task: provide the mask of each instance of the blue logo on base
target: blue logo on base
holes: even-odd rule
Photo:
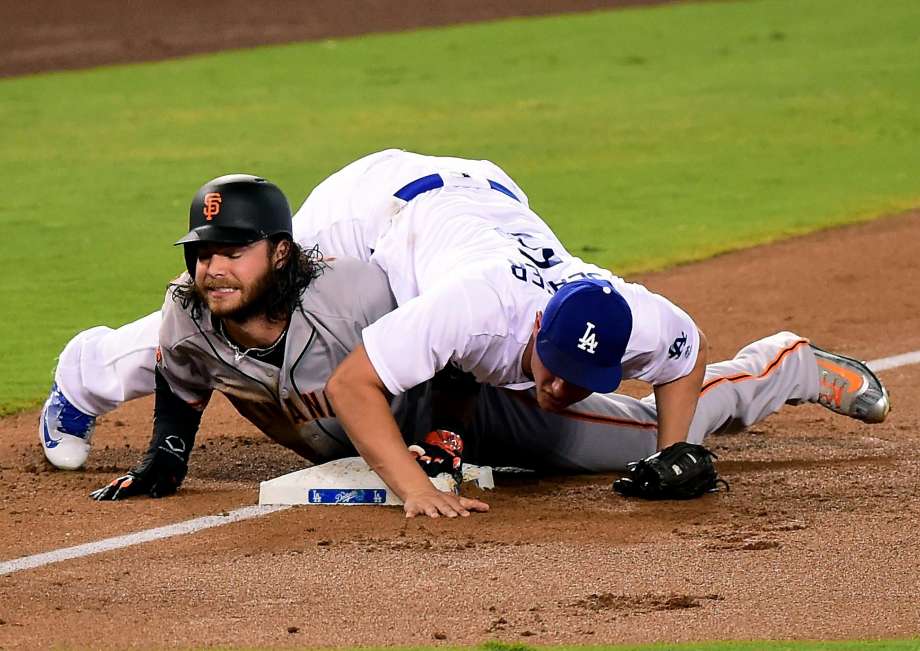
[[[312,504],[382,504],[386,502],[388,492],[384,489],[346,489],[332,488],[330,489],[308,489],[308,501]]]

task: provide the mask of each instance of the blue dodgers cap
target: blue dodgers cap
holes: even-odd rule
[[[549,301],[544,312],[540,330],[537,335],[536,348],[541,361],[552,373],[573,384],[600,393],[612,392],[620,384],[622,377],[622,360],[632,329],[633,322],[631,310],[624,298],[607,281],[587,279],[564,284]]]

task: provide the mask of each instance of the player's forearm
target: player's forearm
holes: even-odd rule
[[[153,433],[149,447],[148,455],[163,446],[178,453],[187,461],[193,447],[202,416],[202,411],[191,406],[174,394],[158,367],[155,371],[155,396]]]
[[[173,393],[166,380],[156,368],[155,375],[155,398],[153,434],[146,454],[142,460],[127,473],[115,479],[107,485],[91,493],[91,497],[98,501],[118,500],[140,495],[148,495],[152,497],[162,497],[173,494],[178,490],[186,475],[188,461],[201,418],[201,412],[190,406]]]
[[[346,391],[336,393],[337,399],[330,396],[333,406],[355,447],[368,464],[399,497],[405,500],[407,495],[416,491],[430,488],[430,481],[409,452],[394,421],[384,394],[379,391],[362,387],[349,387]]]
[[[707,358],[707,346],[705,337],[701,331],[696,363],[692,371],[687,375],[672,382],[654,387],[658,418],[658,449],[663,449],[677,442],[686,441],[696,409],[705,373]]]
[[[330,379],[326,392],[340,421],[358,452],[368,464],[399,497],[405,500],[407,495],[420,490],[431,490],[431,483],[408,450],[390,410],[386,394],[363,349],[359,348],[344,361]]]

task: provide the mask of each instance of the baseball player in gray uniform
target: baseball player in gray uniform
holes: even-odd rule
[[[585,395],[594,383],[568,381],[561,369],[543,375],[551,381],[534,392],[529,376],[540,372],[523,364],[531,337],[521,327],[522,319],[532,320],[562,286],[591,278],[601,294],[618,302],[613,312],[632,317],[633,323],[618,332],[622,357],[606,367],[607,379],[596,386],[605,391],[614,374],[651,380],[660,401],[661,388],[691,376],[696,400],[678,435],[700,441],[707,432],[747,425],[778,409],[787,401],[814,401],[867,422],[880,420],[888,410],[887,393],[863,365],[815,350],[805,339],[783,332],[745,347],[735,359],[704,368],[699,353],[702,340],[689,318],[669,302],[568,255],[549,230],[528,208],[525,194],[497,167],[488,162],[426,157],[390,149],[355,162],[320,185],[307,200],[293,223],[297,241],[318,242],[328,252],[342,252],[373,260],[387,270],[389,282],[404,308],[423,296],[437,296],[439,301],[412,303],[459,313],[460,331],[425,331],[438,335],[431,361],[406,355],[406,372],[385,360],[388,346],[378,344],[378,380],[390,394],[405,392],[403,383],[426,379],[427,369],[454,364],[501,388],[485,387],[478,397],[471,430],[474,461],[581,472],[615,470],[656,450],[660,411],[654,395],[640,401],[617,395]],[[71,376],[93,377],[89,365],[114,369],[108,374],[131,379],[151,371],[152,362],[125,364],[141,345],[121,356],[83,336],[75,362],[58,368],[57,383],[42,415],[42,437],[63,444],[72,436],[88,450],[88,436],[81,436],[80,425],[97,415],[80,409],[72,396],[93,391],[74,381],[69,392],[60,382]],[[498,362],[469,363],[475,347],[459,351],[463,328],[483,325],[486,311],[469,309],[481,294],[467,291],[462,304],[443,300],[451,293],[430,290],[450,284],[450,275],[474,260],[475,246],[491,247],[502,237],[504,258],[498,266],[485,264],[473,274],[461,274],[461,285],[495,292],[495,277],[502,278],[512,307],[504,335],[478,331],[481,340],[515,339],[514,345],[479,348]],[[287,405],[278,390],[273,404],[240,409],[274,437],[318,461],[304,442],[304,427],[294,435],[270,428],[266,409],[291,421],[294,414],[311,416],[310,424],[332,415],[332,404],[321,390],[337,360],[315,379],[313,398]],[[198,353],[218,356],[221,369],[228,361],[210,339],[224,339],[234,361],[248,363],[266,347],[311,353],[288,339],[295,329],[292,317],[282,340],[235,338],[231,328],[211,319],[211,337],[204,325],[197,332],[209,342]],[[238,406],[254,395],[237,374],[210,387],[227,392]],[[603,349],[607,335],[585,321],[577,336],[583,351]],[[202,198],[194,210],[218,222],[227,202],[222,192],[214,191],[224,203]],[[451,217],[443,223],[456,234],[424,233],[425,213]],[[190,387],[172,389],[185,403],[199,401],[208,386],[191,382]],[[143,393],[143,381],[122,382],[124,399]],[[456,245],[467,240],[474,247],[420,247],[443,236]],[[449,515],[466,511],[461,502],[442,503],[435,511]],[[364,334],[364,344],[385,331],[401,320],[396,318]],[[127,327],[133,334],[149,331],[156,314]],[[404,267],[395,262],[401,245],[408,261]],[[208,366],[187,365],[199,379]],[[100,497],[125,496],[116,487]],[[170,323],[168,298],[162,324]],[[445,198],[459,206],[437,206]],[[188,253],[204,246],[186,243]],[[425,315],[425,308],[404,314]],[[118,396],[100,399],[118,404]],[[526,330],[540,333],[534,322]],[[44,446],[50,459],[55,448]],[[538,409],[541,402],[555,412]],[[234,288],[216,288],[232,295]],[[478,231],[489,237],[469,237]],[[433,514],[427,506],[417,511]]]

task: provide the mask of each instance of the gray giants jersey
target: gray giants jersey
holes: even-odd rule
[[[274,440],[316,463],[354,453],[323,391],[326,382],[340,362],[361,343],[362,329],[396,307],[385,275],[376,265],[349,258],[331,260],[327,269],[307,287],[302,296],[302,306],[293,313],[286,338],[284,361],[281,368],[247,356],[237,358],[225,339],[215,328],[210,312],[205,307],[198,321],[167,292],[159,336],[158,368],[176,395],[190,404],[205,406],[213,390],[222,392],[243,416]],[[186,273],[179,280],[188,280]]]

